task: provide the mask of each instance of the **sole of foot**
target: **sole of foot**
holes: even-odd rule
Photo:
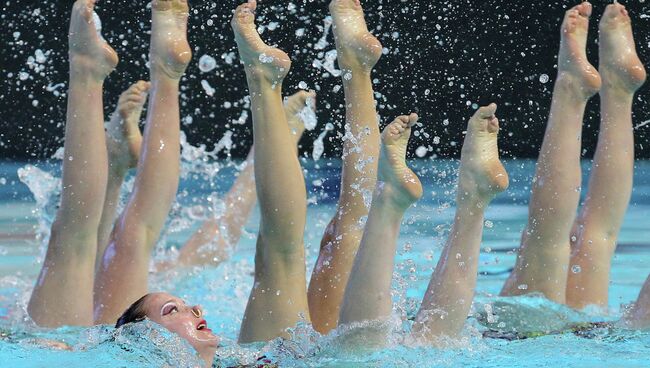
[[[187,0],[154,0],[152,3],[152,24],[150,53],[151,69],[153,74],[161,73],[172,79],[177,80],[181,78],[192,57],[191,49],[187,40],[187,22],[189,14],[189,5]]]
[[[604,78],[606,87],[618,88],[632,93],[642,86],[646,79],[646,71],[637,54],[632,29],[632,21],[625,7],[618,2],[607,6],[599,25],[599,39],[600,71]]]
[[[138,161],[142,139],[142,135],[138,126],[150,87],[150,83],[145,81],[138,81],[127,90],[121,94],[118,104],[117,112],[106,125],[107,131],[107,142],[109,158],[109,162],[112,168],[118,170],[127,170],[135,167]]]
[[[406,115],[400,116],[387,126],[382,133],[382,147],[379,162],[378,181],[383,183],[382,196],[388,196],[395,204],[404,209],[408,208],[412,204],[422,197],[423,191],[422,186],[418,177],[406,164],[406,156],[407,148],[412,129],[419,119],[417,114]]]
[[[498,194],[504,191],[509,186],[509,180],[507,172],[499,159],[498,142],[499,122],[495,115],[497,107],[495,103],[487,106],[479,108],[468,123],[467,134],[462,148],[459,183],[459,195],[465,196],[485,202],[489,202]]]
[[[585,98],[589,98],[598,92],[601,87],[601,79],[600,75],[594,66],[587,60],[586,50],[589,22],[592,11],[592,5],[588,2],[583,2],[567,11],[561,28],[561,43],[558,61],[558,80],[567,79],[573,88],[577,87],[579,95]]]
[[[93,16],[96,0],[79,0],[74,3],[71,16],[69,32],[69,50],[71,66],[71,71],[77,71],[79,67],[85,73],[89,73],[98,80],[102,80],[115,69],[119,61],[117,53],[114,50],[106,41],[101,38],[93,20]]]
[[[363,10],[359,0],[332,0],[329,6],[333,21],[333,31],[335,39],[338,57],[338,62],[341,68],[348,71],[361,71],[370,72],[378,61],[382,54],[382,45],[375,36],[370,33],[365,22]]]
[[[245,67],[247,74],[256,81],[267,81],[274,85],[282,81],[289,71],[291,66],[291,61],[288,55],[280,49],[269,46],[262,40],[257,31],[255,24],[255,12],[257,4],[254,0],[249,1],[237,7],[233,17],[231,23],[241,60]]]

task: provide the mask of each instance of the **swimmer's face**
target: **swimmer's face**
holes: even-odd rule
[[[146,299],[144,306],[148,319],[161,325],[170,331],[179,335],[190,343],[203,359],[209,359],[210,362],[215,354],[220,340],[208,327],[206,322],[203,318],[203,312],[200,306],[189,306],[182,300],[176,297],[166,293],[151,293]]]

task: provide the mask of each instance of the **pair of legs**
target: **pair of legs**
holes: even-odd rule
[[[479,109],[469,122],[462,151],[457,194],[457,208],[452,229],[431,279],[413,327],[413,336],[429,341],[439,336],[454,336],[461,331],[470,309],[476,284],[479,254],[484,220],[484,211],[491,200],[508,186],[508,176],[499,159],[497,140],[499,125],[495,114],[497,105],[493,104]],[[401,117],[387,127],[382,134],[383,141],[379,163],[379,179],[375,189],[368,219],[345,293],[341,309],[339,325],[365,321],[384,321],[390,318],[392,311],[391,287],[397,238],[402,218],[407,208],[421,197],[422,189],[419,179],[406,165],[405,160],[407,144],[416,115]],[[380,343],[386,336],[380,336]]]
[[[255,0],[250,0],[237,8],[231,24],[234,32],[241,60],[244,66],[251,99],[254,139],[254,171],[256,188],[261,214],[261,220],[256,248],[254,286],[248,301],[239,336],[240,342],[263,341],[280,336],[287,336],[286,329],[294,326],[302,318],[309,321],[306,293],[304,251],[304,230],[306,219],[306,190],[297,154],[296,145],[283,110],[282,99],[282,83],[290,68],[291,62],[287,54],[277,48],[269,47],[261,40],[254,23],[256,4]]]
[[[634,151],[631,111],[634,93],[645,81],[646,73],[636,53],[630,18],[623,5],[615,3],[608,6],[600,22],[599,33],[599,72],[588,62],[585,49],[587,41],[588,22],[592,12],[591,4],[584,2],[568,11],[562,25],[562,38],[558,60],[558,76],[556,81],[548,124],[539,158],[530,202],[528,223],[524,231],[515,269],[506,282],[502,291],[502,295],[516,295],[537,292],[556,302],[580,309],[588,305],[607,307],[610,263],[614,253],[619,232],[632,190]],[[576,218],[580,196],[581,176],[580,159],[582,120],[587,101],[599,91],[601,102],[601,122],[597,148],[593,162],[587,195],[581,211]]]
[[[303,240],[306,208],[304,180],[295,153],[287,149],[287,135],[278,108],[281,97],[281,84],[290,67],[290,60],[284,52],[263,44],[253,25],[256,1],[250,0],[237,9],[233,22],[233,27],[242,60],[245,66],[253,108],[256,183],[262,216],[256,256],[255,286],[251,294],[240,334],[240,341],[264,340],[281,335],[300,318],[308,319],[312,314],[314,327],[321,332],[326,332],[337,325],[339,307],[363,229],[362,218],[369,213],[366,206],[376,182],[377,158],[379,151],[379,130],[370,76],[371,70],[380,57],[382,49],[377,39],[368,32],[359,0],[335,0],[330,4],[340,65],[342,69],[347,111],[341,196],[335,217],[327,228],[321,247],[321,252],[307,293],[305,279]],[[268,153],[261,153],[260,143]]]
[[[342,173],[340,195],[336,211],[326,229],[320,245],[320,251],[311,278],[308,291],[309,308],[314,328],[321,333],[326,333],[337,327],[340,308],[353,264],[364,230],[364,219],[369,215],[369,206],[377,180],[377,173],[380,144],[379,122],[370,73],[382,54],[382,45],[368,30],[360,0],[332,0],[329,6],[333,21],[333,30],[339,66],[342,71],[342,81],[344,89],[346,110],[345,133],[343,140]]]
[[[37,324],[44,326],[89,325],[96,323],[113,323],[127,306],[146,292],[148,264],[152,247],[157,239],[176,193],[179,169],[179,134],[180,130],[178,92],[179,81],[192,56],[186,38],[188,3],[184,0],[157,0],[152,3],[152,26],[150,56],[151,66],[150,103],[134,190],[110,237],[109,243],[96,274],[95,266],[100,238],[107,236],[105,231],[100,234],[100,224],[105,202],[109,169],[103,112],[103,82],[117,64],[117,54],[97,33],[92,18],[96,0],[79,0],[74,4],[70,25],[70,81],[63,167],[63,187],[61,205],[54,223],[45,261],[28,305],[29,314]]]

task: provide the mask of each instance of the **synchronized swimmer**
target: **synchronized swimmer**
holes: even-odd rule
[[[361,331],[368,341],[382,345],[388,336],[381,322],[389,320],[392,312],[391,287],[397,240],[405,211],[424,194],[419,178],[405,163],[410,134],[420,118],[415,114],[399,115],[380,133],[370,74],[382,54],[382,44],[369,32],[359,0],[332,0],[330,5],[339,66],[348,78],[342,78],[345,96],[346,127],[357,140],[344,140],[341,191],[337,209],[323,236],[318,259],[308,286],[306,282],[304,235],[306,222],[307,196],[296,144],[305,130],[298,113],[308,99],[316,99],[314,92],[300,91],[283,102],[282,84],[292,65],[288,54],[263,42],[255,25],[256,0],[249,0],[236,9],[231,23],[250,93],[254,142],[243,169],[224,200],[227,210],[220,218],[206,221],[181,250],[177,261],[157,264],[158,269],[207,264],[225,260],[234,247],[255,204],[259,202],[261,217],[255,257],[254,281],[238,337],[241,343],[289,338],[287,330],[304,319],[323,335],[339,326],[368,321],[380,322]],[[105,126],[103,112],[103,82],[119,63],[117,54],[98,34],[92,19],[96,0],[77,0],[73,6],[69,36],[70,79],[65,137],[65,157],[84,159],[63,160],[63,191],[44,262],[27,308],[30,316],[39,326],[113,324],[117,327],[148,319],[185,338],[209,367],[212,363],[221,341],[208,327],[201,309],[165,292],[148,292],[148,273],[152,252],[174,201],[179,181],[180,151],[179,82],[193,54],[187,40],[188,0],[153,0],[149,82],[138,81],[120,96],[116,111]],[[632,189],[634,150],[631,108],[636,90],[645,82],[646,72],[636,53],[630,17],[622,4],[608,5],[599,24],[599,69],[589,63],[585,51],[592,5],[585,1],[567,11],[562,25],[558,69],[551,109],[533,183],[528,222],[523,234],[515,268],[501,291],[504,296],[538,293],[553,301],[578,309],[590,305],[607,306],[610,264]],[[461,154],[454,223],[411,329],[412,338],[433,344],[439,336],[457,336],[463,328],[474,297],[485,212],[491,201],[508,187],[509,177],[499,158],[497,105],[481,106],[469,120]],[[601,101],[600,131],[586,199],[579,213],[580,163],[582,121],[587,101],[599,92]],[[633,308],[622,321],[629,329],[650,327],[650,277]],[[123,212],[117,215],[120,189],[127,171],[136,167],[135,183]],[[143,135],[137,126],[147,99],[149,105]],[[373,192],[370,209],[357,191]],[[568,273],[569,265],[581,266],[581,273]],[[360,161],[367,163],[362,171],[354,167]],[[366,217],[365,229],[357,226]]]

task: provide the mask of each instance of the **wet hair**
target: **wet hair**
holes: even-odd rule
[[[144,303],[149,295],[150,294],[146,294],[135,302],[130,306],[125,311],[118,319],[114,328],[118,328],[126,324],[131,323],[135,323],[143,321],[147,317],[146,312],[144,307]]]

